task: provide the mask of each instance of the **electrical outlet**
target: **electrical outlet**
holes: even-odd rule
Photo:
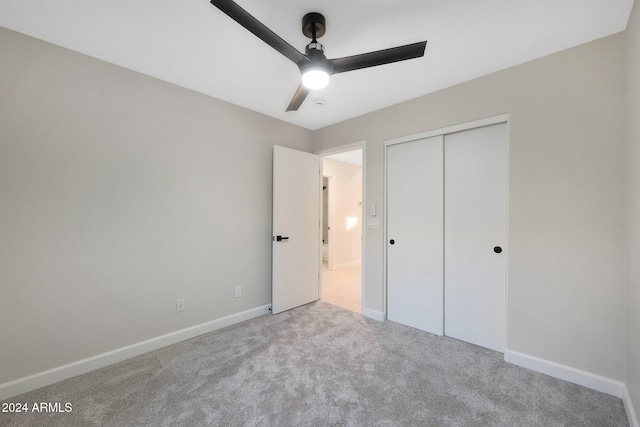
[[[238,298],[242,296],[242,291],[241,286],[236,286],[235,289],[235,297]]]
[[[185,299],[178,299],[176,302],[176,310],[177,312],[181,312],[185,311]]]

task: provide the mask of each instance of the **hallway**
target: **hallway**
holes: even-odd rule
[[[332,271],[328,270],[326,262],[323,262],[322,277],[322,301],[329,303],[361,314],[361,263],[351,265],[338,268]]]

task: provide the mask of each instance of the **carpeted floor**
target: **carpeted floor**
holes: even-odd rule
[[[0,413],[0,426],[391,426],[628,426],[624,409],[620,399],[508,364],[501,354],[449,338],[438,337],[395,323],[369,320],[356,313],[320,301],[277,315],[267,315],[174,345],[13,398],[7,402],[48,402],[71,403],[72,411],[64,413]]]

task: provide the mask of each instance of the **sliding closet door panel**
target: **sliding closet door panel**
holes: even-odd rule
[[[445,175],[445,228],[444,232],[445,270],[445,335],[502,352],[505,348],[505,269],[507,209],[507,167],[508,155],[506,123],[445,135],[444,163]]]
[[[443,136],[438,136],[417,141],[387,146],[387,227],[388,232],[387,249],[387,318],[391,320],[439,335],[443,333]]]

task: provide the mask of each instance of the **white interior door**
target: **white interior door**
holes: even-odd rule
[[[273,231],[272,254],[272,312],[276,314],[319,299],[319,275],[321,231],[320,216],[321,186],[322,180],[319,156],[274,145],[273,160]]]
[[[507,213],[507,167],[508,155],[506,122],[446,135],[444,144],[445,182],[445,228],[444,232],[445,270],[445,335],[501,352],[505,350],[505,305],[506,267],[505,257]]]
[[[443,334],[443,151],[443,136],[437,136],[420,140],[395,145],[387,146],[387,319],[439,335]]]

